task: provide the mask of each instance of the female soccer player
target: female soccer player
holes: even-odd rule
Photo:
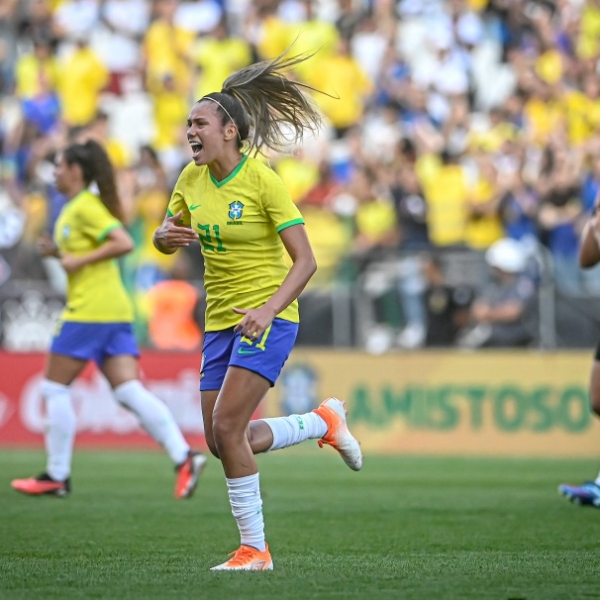
[[[591,268],[600,263],[600,193],[596,199],[590,218],[585,225],[581,235],[579,253],[579,264],[583,269]],[[600,508],[600,472],[595,480],[585,482],[581,485],[560,484],[558,488],[559,492],[573,502],[579,505]],[[592,411],[596,416],[600,416],[600,343],[596,349],[592,366],[590,382],[590,403]]]
[[[68,275],[67,304],[49,352],[41,392],[45,400],[47,419],[45,438],[47,453],[47,470],[38,477],[12,481],[12,487],[17,491],[32,495],[48,494],[65,497],[70,491],[71,459],[76,427],[76,418],[71,402],[69,387],[90,360],[94,360],[112,387],[116,400],[136,415],[142,426],[166,451],[176,466],[175,497],[190,498],[206,460],[206,456],[191,451],[166,405],[144,388],[138,378],[138,351],[132,328],[133,307],[121,281],[118,265],[114,259],[132,250],[133,246],[131,238],[122,226],[122,211],[111,164],[105,152],[97,142],[90,140],[82,144],[71,145],[59,156],[55,172],[57,188],[69,198],[56,223],[54,234],[55,244],[49,240],[41,245],[42,254],[58,256]],[[88,189],[93,181],[97,184],[99,196]]]
[[[209,448],[223,463],[232,511],[241,534],[241,545],[232,558],[212,570],[272,570],[273,562],[265,539],[258,471],[253,454],[283,448],[311,439],[333,446],[352,469],[359,470],[363,464],[360,446],[347,427],[343,403],[331,397],[309,414],[251,421],[251,416],[268,390],[274,384],[294,344],[298,328],[297,297],[317,268],[300,214],[278,176],[270,168],[248,154],[263,147],[277,151],[285,141],[298,142],[305,131],[318,129],[320,115],[303,89],[307,87],[286,78],[282,71],[308,58],[304,55],[251,65],[227,78],[221,93],[210,93],[196,102],[189,115],[187,133],[193,160],[182,172],[175,187],[164,222],[153,235],[157,249],[168,254],[199,239],[205,264],[205,285],[207,296],[206,331],[203,350],[200,387],[205,433]],[[284,246],[294,264],[288,271],[283,259]]]

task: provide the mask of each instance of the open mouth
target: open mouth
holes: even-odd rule
[[[203,148],[203,144],[199,142],[195,141],[190,141],[190,145],[193,153],[193,157],[197,156]]]

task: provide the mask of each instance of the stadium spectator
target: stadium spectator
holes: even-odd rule
[[[191,48],[191,59],[197,71],[197,82],[194,88],[193,97],[199,98],[219,88],[220,84],[234,72],[252,63],[252,49],[246,40],[230,35],[227,20],[223,17],[213,30],[209,36],[199,36]]]
[[[352,54],[348,40],[340,39],[337,48],[337,52],[320,58],[317,64],[310,71],[303,74],[306,81],[317,89],[321,89],[331,95],[320,95],[319,102],[321,109],[334,128],[338,138],[342,137],[353,126],[358,124],[363,114],[366,100],[374,86]]]
[[[470,310],[470,325],[460,333],[459,346],[466,348],[497,347],[523,347],[531,343],[532,337],[530,317],[534,295],[534,285],[530,278],[524,274],[527,264],[527,256],[524,247],[517,241],[506,238],[496,242],[486,251],[485,258],[491,272],[492,282],[476,295]]]
[[[465,242],[471,248],[477,250],[484,250],[504,236],[504,229],[500,211],[500,205],[505,192],[502,185],[497,169],[493,163],[492,156],[485,152],[473,152],[473,161],[475,169],[474,181],[469,190],[467,208],[467,218],[465,226]]]
[[[426,328],[425,345],[429,347],[452,347],[456,345],[458,333],[468,325],[469,317],[469,309],[473,299],[473,291],[467,285],[451,285],[447,280],[443,264],[439,257],[434,254],[424,256],[424,274],[426,281],[425,297],[424,302],[426,309]]]
[[[55,57],[52,42],[48,37],[33,37],[33,52],[25,52],[18,59],[15,66],[16,87],[15,92],[23,101],[34,97],[40,93],[42,84],[45,89],[55,90],[57,86],[59,77],[59,66]]]
[[[580,185],[578,179],[580,168],[578,160],[558,143],[546,148],[539,181],[537,185],[538,191],[541,195],[538,217],[541,230],[552,256],[557,287],[562,291],[575,295],[583,292],[582,278],[577,259],[578,222],[582,215],[583,207],[580,195]]]
[[[145,34],[142,44],[145,79],[145,85],[151,94],[155,89],[161,89],[165,76],[169,75],[173,78],[175,88],[179,90],[186,90],[191,80],[189,53],[194,37],[194,33],[184,29],[174,21],[178,5],[177,0],[157,0],[153,6],[152,21]]]
[[[465,246],[465,233],[468,216],[469,185],[466,173],[457,156],[445,150],[440,156],[429,154],[422,155],[417,166],[417,170],[427,206],[426,215],[430,241],[436,246]]]
[[[88,33],[80,33],[75,43],[75,47],[70,55],[61,61],[58,88],[63,118],[66,124],[71,127],[88,125],[95,116],[100,106],[100,93],[108,83],[109,73],[99,57],[89,45]]]
[[[288,38],[286,47],[293,43],[293,50],[295,54],[312,53],[319,49],[313,63],[301,63],[295,66],[295,71],[300,79],[305,82],[312,82],[318,88],[318,83],[313,81],[313,76],[320,72],[323,67],[322,62],[331,57],[340,54],[337,51],[339,34],[335,26],[332,22],[322,19],[317,12],[317,0],[301,0],[297,2],[281,2],[279,6],[279,12],[287,23],[286,27]],[[329,74],[334,76],[334,71]],[[297,11],[292,7],[297,7]]]

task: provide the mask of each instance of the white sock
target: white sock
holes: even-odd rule
[[[595,480],[595,484],[599,486],[600,486],[600,473],[599,473]]]
[[[51,478],[57,481],[64,481],[70,476],[72,453],[76,430],[76,416],[72,405],[70,391],[68,386],[44,379],[41,384],[40,391],[45,400],[46,412],[45,443],[47,454],[47,464],[46,471]]]
[[[231,508],[237,523],[241,538],[241,544],[251,546],[261,551],[266,549],[262,508],[262,502],[259,483],[259,473],[244,477],[231,479],[226,478]]]
[[[130,380],[114,389],[114,396],[119,403],[136,414],[142,426],[150,436],[164,448],[171,459],[177,465],[183,463],[186,459],[190,449],[172,415],[167,406],[143,386],[139,380]]]
[[[286,417],[268,418],[262,420],[271,428],[274,440],[269,450],[275,450],[284,448],[298,444],[308,439],[319,439],[325,436],[327,432],[327,426],[324,420],[317,414],[313,412],[309,412],[302,415],[291,415]]]

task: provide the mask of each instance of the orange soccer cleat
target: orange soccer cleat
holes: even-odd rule
[[[184,499],[191,498],[198,482],[198,480],[207,463],[207,459],[205,455],[197,452],[190,451],[185,461],[176,467],[176,478],[174,494],[175,498],[180,499]]]
[[[210,571],[227,570],[273,570],[273,564],[268,545],[266,547],[265,551],[260,551],[252,546],[242,545],[238,550],[230,554],[231,558],[226,562],[211,568]]]
[[[46,473],[42,473],[41,475],[35,478],[33,477],[25,479],[17,479],[12,481],[11,485],[16,491],[30,495],[53,495],[59,497],[66,497],[70,492],[70,479],[68,478],[64,481],[57,481],[53,479]]]
[[[356,471],[361,470],[363,457],[359,442],[350,432],[347,425],[346,416],[345,403],[336,398],[332,397],[326,400],[317,408],[312,411],[317,414],[324,420],[327,425],[327,434],[317,442],[321,448],[326,444],[331,446],[338,451],[345,463],[352,469]]]

